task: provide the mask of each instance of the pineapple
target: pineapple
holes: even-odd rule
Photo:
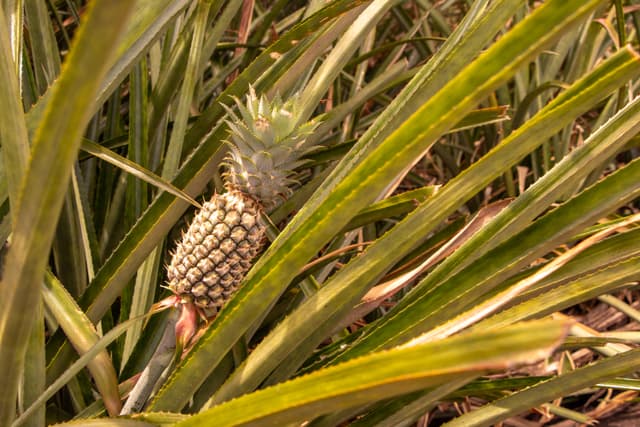
[[[306,144],[307,138],[317,125],[313,121],[299,126],[298,101],[297,95],[284,103],[278,95],[270,103],[264,95],[259,98],[252,88],[247,98],[246,106],[236,99],[239,115],[227,108],[230,119],[227,123],[230,129],[229,152],[224,163],[226,171],[223,176],[226,193],[214,195],[199,211],[174,251],[168,270],[169,287],[182,305],[196,310],[208,318],[214,316],[236,291],[255,258],[266,245],[265,227],[260,220],[261,215],[274,209],[292,193],[291,186],[295,183],[293,170],[302,164],[301,157],[310,151]]]

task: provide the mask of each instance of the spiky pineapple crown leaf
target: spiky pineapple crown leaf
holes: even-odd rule
[[[261,203],[267,211],[276,207],[292,193],[291,187],[296,183],[294,170],[303,164],[302,157],[315,148],[307,146],[308,137],[318,125],[318,121],[310,121],[300,125],[300,97],[296,94],[285,101],[277,94],[270,102],[264,94],[259,97],[251,87],[245,104],[234,97],[239,115],[226,106],[230,119],[226,121],[230,129],[229,153],[224,162],[227,168],[223,176],[228,189],[238,190],[251,196]]]

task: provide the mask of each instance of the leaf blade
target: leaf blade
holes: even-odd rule
[[[288,422],[300,422],[318,415],[444,383],[460,376],[539,359],[546,356],[557,345],[567,332],[568,324],[548,320],[535,323],[523,324],[497,331],[479,333],[473,336],[468,334],[409,348],[398,348],[358,359],[246,395],[215,407],[178,423],[179,427],[193,426],[282,425]]]
[[[68,61],[40,125],[33,144],[31,160],[26,174],[22,181],[22,192],[15,216],[19,219],[14,229],[12,246],[7,255],[2,283],[6,292],[6,304],[0,315],[0,328],[3,345],[0,350],[0,357],[3,394],[0,398],[0,419],[8,423],[15,417],[15,400],[18,386],[15,366],[20,365],[24,357],[27,333],[31,329],[32,318],[24,315],[39,299],[39,283],[42,279],[55,229],[54,225],[59,214],[84,129],[90,118],[90,112],[86,107],[92,103],[101,78],[105,75],[114,51],[120,30],[130,14],[133,2],[123,0],[114,2],[97,1],[92,4],[86,19],[77,36],[76,43],[69,54]],[[87,27],[103,37],[88,37]],[[74,93],[78,96],[69,97],[67,93]],[[48,185],[52,180],[57,185]]]

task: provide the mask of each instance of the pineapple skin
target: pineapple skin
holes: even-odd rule
[[[222,194],[215,194],[196,215],[188,230],[177,245],[167,270],[168,286],[180,299],[182,303],[192,303],[209,317],[215,315],[235,292],[246,274],[251,267],[253,259],[260,253],[266,244],[265,228],[259,221],[262,208],[253,198],[237,190],[232,190]]]

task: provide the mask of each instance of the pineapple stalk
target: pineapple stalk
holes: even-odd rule
[[[180,303],[193,307],[207,318],[214,316],[235,292],[250,268],[254,259],[262,250],[266,244],[265,226],[260,222],[260,216],[276,207],[292,193],[291,187],[295,182],[294,169],[302,164],[301,158],[311,150],[305,145],[307,136],[314,130],[317,124],[312,121],[299,127],[298,100],[296,96],[284,103],[280,97],[275,97],[271,103],[264,96],[258,97],[252,88],[248,96],[246,106],[236,99],[239,115],[228,109],[230,119],[227,123],[230,129],[229,153],[225,160],[226,171],[223,175],[226,192],[214,195],[197,214],[187,231],[177,245],[168,268],[169,287],[179,299]]]

